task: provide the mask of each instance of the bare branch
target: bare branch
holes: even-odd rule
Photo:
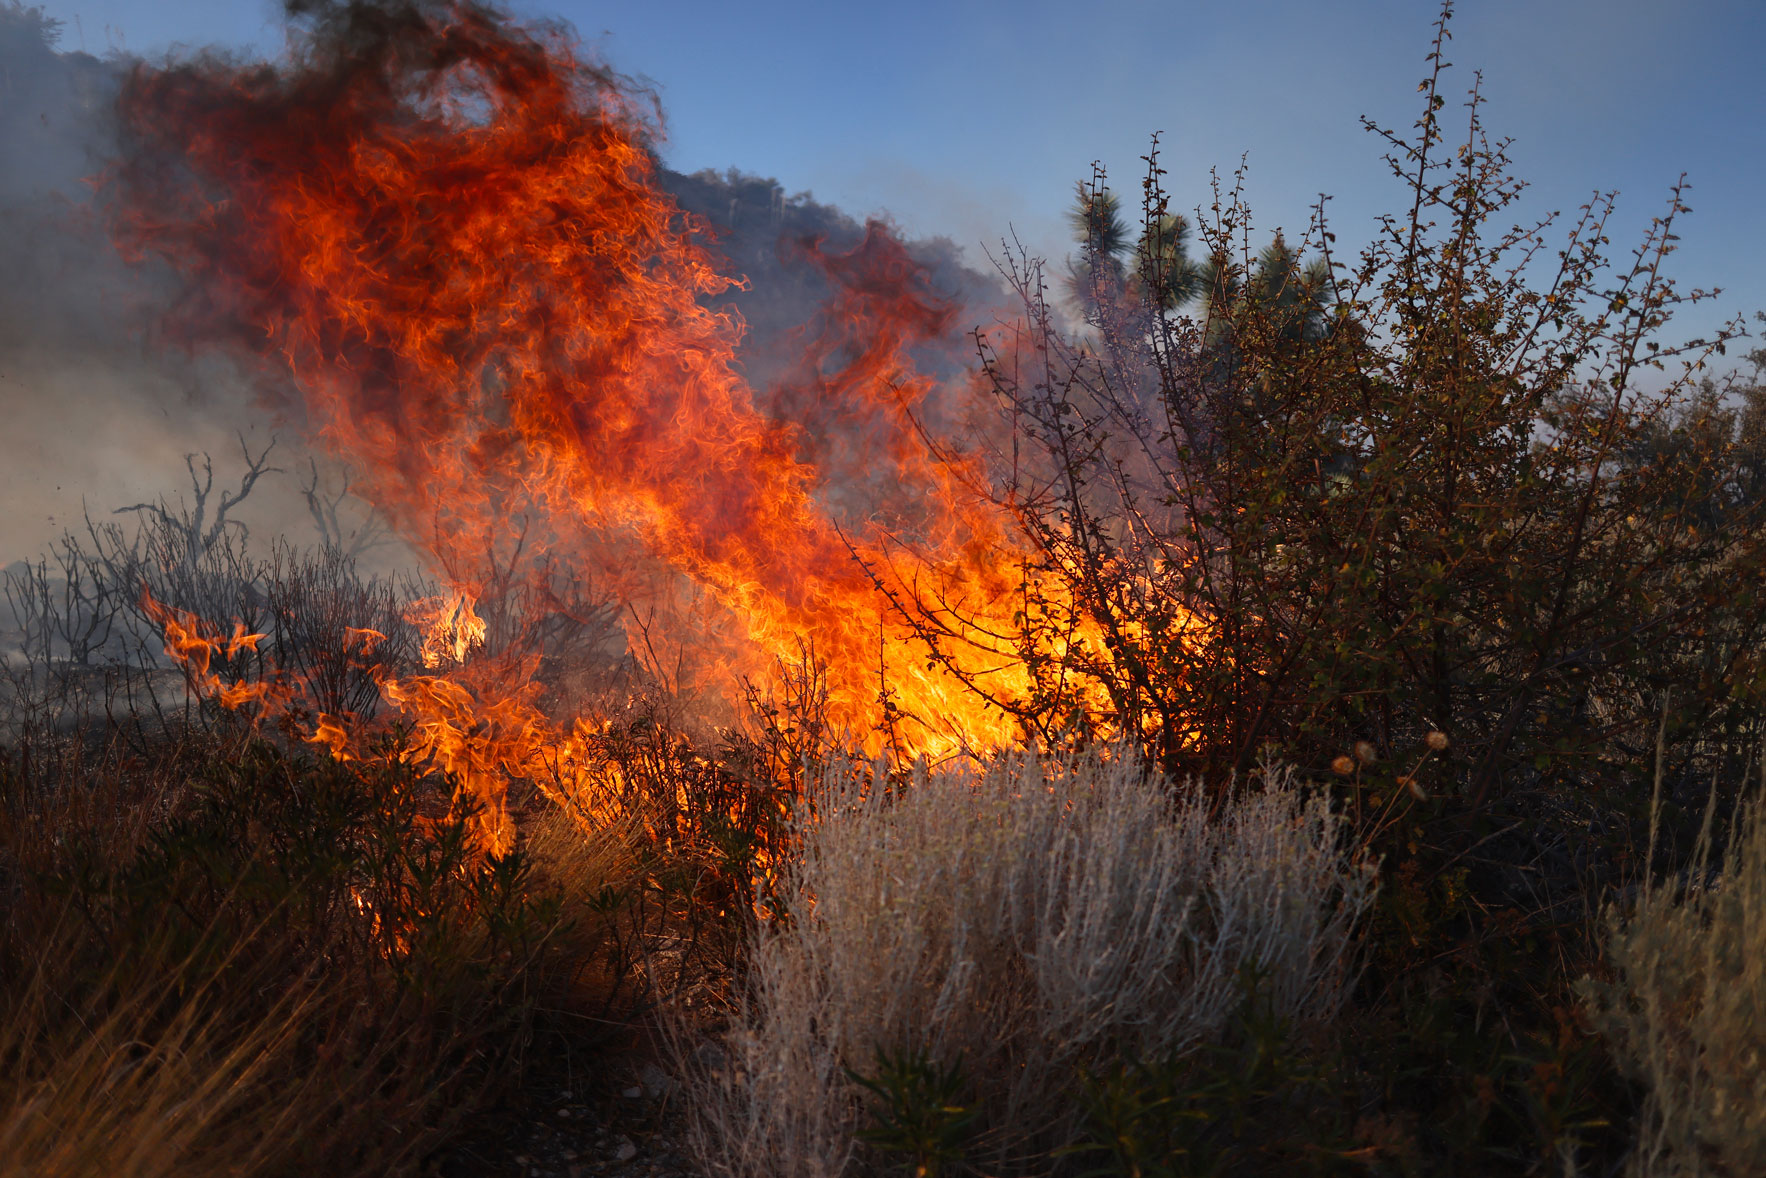
[[[263,475],[280,470],[268,465],[268,458],[276,443],[274,436],[255,457],[242,432],[239,436],[246,467],[236,492],[223,489],[212,522],[207,521],[209,502],[214,483],[213,461],[206,452],[201,454],[201,475],[197,469],[197,453],[185,454],[185,461],[191,482],[193,507],[185,507],[181,501],[176,512],[162,499],[154,503],[140,503],[114,509],[113,514],[137,513],[151,518],[164,548],[177,550],[180,562],[187,568],[194,568],[220,541],[229,528],[235,528],[242,539],[248,535],[248,528],[242,521],[228,518],[228,513],[245,501]]]

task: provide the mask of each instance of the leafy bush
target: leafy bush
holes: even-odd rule
[[[984,369],[1014,434],[993,490],[1031,548],[1024,604],[997,654],[1030,660],[1035,687],[999,702],[1050,743],[1114,731],[1136,741],[1169,772],[1243,773],[1272,750],[1318,773],[1362,741],[1387,762],[1416,754],[1431,730],[1452,738],[1421,784],[1472,807],[1564,777],[1618,783],[1646,757],[1663,690],[1676,700],[1675,753],[1691,755],[1694,732],[1736,731],[1756,714],[1763,611],[1753,589],[1766,557],[1766,519],[1744,500],[1754,459],[1701,394],[1701,373],[1740,328],[1674,348],[1657,339],[1682,296],[1663,271],[1687,204],[1680,185],[1628,261],[1608,262],[1610,194],[1584,206],[1559,242],[1546,225],[1501,227],[1524,186],[1510,175],[1503,142],[1487,139],[1475,86],[1450,138],[1444,13],[1413,134],[1381,130],[1404,202],[1358,259],[1340,257],[1321,211],[1305,239],[1253,252],[1251,215],[1238,187],[1220,190],[1199,230],[1207,261],[1189,260],[1156,148],[1149,154],[1140,238],[1120,226],[1085,234],[1086,332],[1063,332],[1036,263],[1008,259],[1007,275],[1024,301],[1018,325],[981,338]],[[959,675],[952,628],[929,605],[917,619],[928,647]],[[1086,224],[1115,215],[1096,184],[1080,211]]]

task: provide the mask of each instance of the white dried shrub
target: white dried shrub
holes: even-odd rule
[[[1628,1172],[1637,1178],[1766,1175],[1766,809],[1757,803],[1739,813],[1722,873],[1711,886],[1699,886],[1699,870],[1691,887],[1647,886],[1627,920],[1609,911],[1609,958],[1616,977],[1609,983],[1585,979],[1582,988],[1597,1025],[1611,1041],[1622,1064],[1647,1092]]]
[[[990,1173],[1046,1171],[1052,1151],[1078,1140],[1078,1074],[1123,1055],[1153,1059],[1197,1044],[1220,1031],[1241,999],[1240,968],[1255,962],[1278,1012],[1300,1023],[1329,1018],[1339,1005],[1349,965],[1350,936],[1374,897],[1374,868],[1342,851],[1340,823],[1324,799],[1306,797],[1288,775],[1272,773],[1212,819],[1200,790],[1175,791],[1125,755],[1100,754],[1041,760],[1015,752],[973,771],[916,772],[907,788],[888,792],[861,765],[835,765],[798,819],[804,846],[785,883],[786,918],[760,928],[747,1000],[717,1066],[701,1068],[694,1106],[696,1150],[708,1172],[733,1178],[825,1178],[865,1169],[855,1142],[866,1108],[845,1070],[872,1071],[877,1051],[921,1052],[943,1067],[961,1063],[979,1110],[977,1150]]]

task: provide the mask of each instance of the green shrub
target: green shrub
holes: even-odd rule
[[[871,1093],[870,1126],[858,1132],[858,1137],[914,1178],[935,1178],[964,1161],[977,1111],[964,1103],[969,1085],[960,1060],[943,1067],[923,1051],[911,1054],[897,1054],[878,1048],[873,1066],[867,1073],[845,1068],[847,1078]]]
[[[1340,1080],[1327,1054],[1305,1049],[1288,1021],[1275,1011],[1256,963],[1247,963],[1240,973],[1240,1002],[1222,1036],[1191,1053],[1173,1053],[1156,1060],[1117,1060],[1100,1074],[1084,1076],[1083,1099],[1086,1115],[1084,1140],[1065,1151],[1085,1163],[1080,1178],[1172,1178],[1213,1174],[1365,1172],[1360,1163],[1376,1150],[1356,1150],[1351,1143]]]

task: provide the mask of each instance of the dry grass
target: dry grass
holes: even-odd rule
[[[162,974],[118,964],[94,991],[71,1001],[46,963],[6,1005],[0,1052],[0,1175],[39,1178],[143,1178],[273,1173],[299,1153],[303,1138],[321,1129],[335,1076],[289,1082],[289,1053],[316,1002],[341,997],[313,987],[307,978],[262,979],[265,1004],[245,1020],[229,1014],[213,980],[175,966]]]
[[[1582,988],[1597,1021],[1631,1075],[1647,1090],[1629,1170],[1637,1178],[1766,1174],[1766,953],[1766,807],[1757,802],[1739,813],[1721,875],[1709,886],[1700,886],[1710,833],[1702,835],[1690,887],[1648,886],[1628,919],[1609,911],[1609,957],[1617,978],[1604,984],[1585,979]]]
[[[960,1063],[971,1082],[970,1101],[980,1112],[972,1156],[995,1172],[1038,1172],[1080,1132],[1073,1095],[1079,1074],[1125,1055],[1150,1059],[1197,1045],[1219,1031],[1241,998],[1241,969],[1261,968],[1276,1012],[1300,1022],[1329,1018],[1338,1008],[1349,967],[1350,935],[1374,897],[1373,869],[1342,853],[1339,821],[1322,799],[1304,797],[1289,777],[1275,772],[1212,818],[1196,790],[1178,797],[1126,755],[1041,759],[1011,753],[973,771],[916,772],[904,789],[888,790],[856,764],[834,765],[799,820],[804,846],[783,887],[787,917],[759,929],[748,993],[720,1067],[701,1069],[695,1112],[696,1148],[708,1172],[733,1178],[821,1178],[869,1168],[855,1140],[864,1113],[846,1068],[870,1071],[879,1051],[920,1054],[945,1068]]]
[[[531,1010],[551,995],[559,916],[536,880],[466,858],[461,823],[425,814],[411,796],[422,783],[289,756],[261,744],[222,748],[200,741],[159,746],[148,761],[118,750],[26,764],[9,750],[0,767],[0,1178],[132,1178],[323,1174],[351,1178],[409,1173],[519,1068]],[[548,872],[591,884],[603,856],[548,854]]]
[[[567,971],[554,997],[570,1015],[618,1021],[651,999],[670,980],[645,955],[656,917],[639,902],[644,887],[639,823],[631,817],[599,819],[572,807],[547,804],[526,826],[523,847],[533,862],[539,884],[557,897],[560,905],[558,929],[553,935],[554,967]]]
[[[416,1008],[347,973],[326,969],[314,947],[291,937],[276,954],[252,944],[252,961],[197,953],[174,961],[152,951],[130,954],[93,983],[46,963],[0,1007],[0,1178],[192,1178],[328,1174],[340,1178],[366,1178],[411,1173],[481,1100],[484,1079],[470,1058]],[[468,1015],[458,1033],[463,1042],[474,1038]],[[69,936],[65,947],[78,956],[78,936]]]

